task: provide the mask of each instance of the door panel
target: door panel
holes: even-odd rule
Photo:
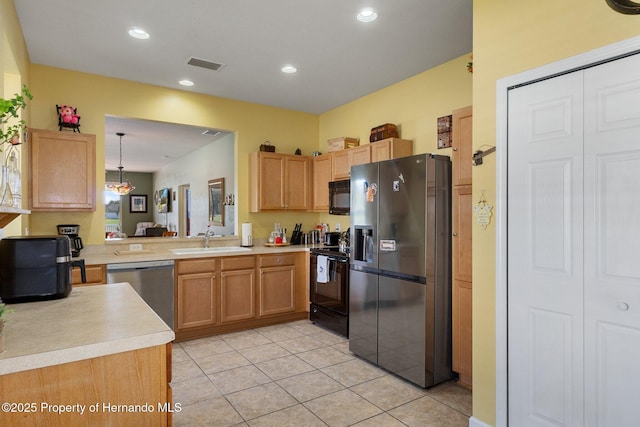
[[[349,350],[361,357],[375,364],[379,363],[377,355],[378,349],[378,319],[377,315],[378,307],[378,275],[351,270],[349,280],[350,291],[349,298]]]
[[[422,386],[433,383],[433,353],[426,350],[433,350],[433,332],[429,333],[430,342],[427,342],[427,330],[433,331],[433,303],[432,298],[427,304],[427,285],[380,276],[379,281],[378,365],[398,375]],[[428,373],[430,378],[425,378]]]
[[[582,421],[582,381],[583,309],[582,238],[583,210],[580,196],[582,192],[582,74],[575,73],[512,90],[509,94],[508,199],[508,234],[509,256],[508,267],[509,417],[510,425],[522,426],[537,425],[580,425]]]
[[[427,276],[426,255],[427,240],[425,220],[427,216],[425,199],[427,192],[426,178],[427,174],[427,157],[423,155],[402,158],[380,163],[380,175],[378,189],[380,199],[379,214],[378,242],[380,242],[378,255],[380,269],[423,277]],[[383,250],[382,245],[383,240],[393,241],[396,249],[388,250]],[[434,163],[430,161],[429,165],[435,167]]]
[[[509,421],[511,425],[549,425],[634,426],[640,418],[636,387],[640,379],[640,365],[636,362],[640,349],[640,221],[637,216],[640,211],[640,78],[640,55],[636,55],[513,90],[509,92],[508,201],[508,299]]]
[[[640,407],[637,403],[637,391],[631,390],[640,380],[640,369],[636,356],[640,354],[640,241],[640,154],[640,77],[637,71],[640,66],[640,54],[596,67],[585,71],[585,232],[585,298],[585,406],[588,425],[636,426],[640,415]]]

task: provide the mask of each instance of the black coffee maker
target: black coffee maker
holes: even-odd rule
[[[80,255],[80,251],[83,247],[82,241],[79,235],[79,225],[75,224],[62,224],[57,226],[59,236],[60,235],[66,235],[70,239],[70,243],[71,253],[72,257],[77,257]]]

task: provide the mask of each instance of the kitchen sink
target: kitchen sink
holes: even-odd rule
[[[211,247],[207,248],[201,247],[181,248],[175,249],[170,249],[170,251],[177,255],[200,254],[216,253],[237,252],[246,252],[251,250],[251,248],[230,246],[231,247]]]

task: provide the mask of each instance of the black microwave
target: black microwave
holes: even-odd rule
[[[340,181],[332,181],[328,183],[329,187],[329,213],[335,215],[350,215],[350,180],[342,180]]]

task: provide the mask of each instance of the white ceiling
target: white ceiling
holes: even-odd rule
[[[168,1],[117,0],[103,1],[69,0],[14,0],[25,38],[31,62],[56,67],[311,113],[320,114],[472,51],[472,0],[319,0],[198,0]],[[357,21],[354,16],[363,6],[375,9],[379,16],[375,22],[363,24]],[[213,71],[186,64],[191,56],[226,65],[219,70]],[[126,32],[133,27],[140,27],[151,34],[148,40],[134,40]],[[282,74],[280,68],[286,64],[293,64],[300,70],[294,75]],[[187,78],[196,83],[190,88],[181,87],[177,81]],[[115,161],[115,167],[119,161],[116,136]],[[108,164],[113,162],[112,154],[107,147]],[[125,169],[134,170],[134,166],[128,167],[125,154]],[[128,129],[107,129],[114,133]]]

